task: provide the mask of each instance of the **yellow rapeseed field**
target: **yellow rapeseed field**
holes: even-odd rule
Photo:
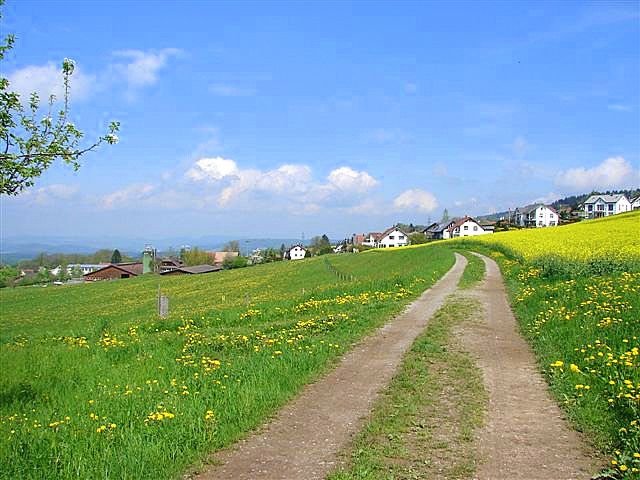
[[[546,254],[555,254],[570,260],[584,261],[599,258],[606,258],[612,260],[623,260],[633,258],[640,258],[640,211],[625,214],[612,216],[601,219],[580,222],[564,226],[554,227],[525,229],[516,231],[500,232],[486,236],[473,237],[474,241],[506,247],[520,255],[526,260],[531,260]]]

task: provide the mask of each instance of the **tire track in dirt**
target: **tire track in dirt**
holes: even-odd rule
[[[485,425],[478,433],[477,445],[485,460],[478,468],[475,479],[482,480],[512,479],[547,480],[588,479],[603,466],[596,453],[578,433],[569,427],[560,408],[550,396],[546,382],[537,369],[534,354],[517,330],[516,321],[508,302],[505,288],[499,268],[494,261],[479,254],[486,264],[485,280],[469,294],[480,299],[485,309],[484,315],[471,325],[462,329],[462,338],[465,349],[475,356],[483,373],[485,385],[489,395],[489,402]]]
[[[348,443],[361,426],[364,418],[368,415],[378,393],[387,386],[402,360],[403,355],[426,326],[429,319],[440,307],[447,296],[455,290],[467,262],[465,258],[457,254],[455,264],[436,284],[426,291],[401,314],[361,342],[345,355],[337,367],[317,382],[306,386],[301,394],[281,409],[275,419],[258,431],[229,449],[215,454],[214,461],[220,463],[196,477],[201,480],[234,479],[242,480],[265,479],[309,480],[320,479],[335,468],[339,453]]]

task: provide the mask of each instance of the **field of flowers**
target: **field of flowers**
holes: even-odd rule
[[[321,258],[274,264],[197,276],[166,277],[148,276],[134,279],[65,287],[28,287],[0,290],[0,366],[0,478],[177,478],[206,459],[207,453],[228,445],[257,426],[303,386],[323,372],[358,339],[386,321],[447,271],[454,263],[452,251],[441,248],[399,250],[361,255],[329,256],[329,265]],[[170,298],[171,315],[162,321],[154,314],[158,287]]]
[[[578,429],[588,433],[598,447],[609,456],[608,474],[613,478],[640,478],[640,329],[640,211],[563,227],[510,232],[454,243],[472,248],[491,248],[491,254],[500,264],[511,294],[512,304],[524,334],[532,345],[554,394]],[[555,251],[556,257],[551,262],[544,255]]]
[[[596,220],[585,221],[565,226],[536,229],[526,229],[497,233],[490,235],[475,237],[471,240],[463,238],[462,243],[471,244],[482,244],[529,262],[536,261],[545,267],[544,259],[553,258],[560,259],[577,266],[584,264],[590,265],[592,271],[599,268],[604,270],[621,269],[640,269],[640,211],[635,211],[630,213],[612,216]]]

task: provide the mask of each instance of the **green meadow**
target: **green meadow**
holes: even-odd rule
[[[442,276],[455,263],[451,249],[432,247],[313,258],[295,262],[284,262],[202,275],[171,277],[146,276],[132,279],[61,287],[25,287],[0,290],[0,362],[3,371],[0,386],[0,476],[4,478],[175,478],[202,465],[208,453],[224,447],[256,428],[305,385],[331,366],[357,340],[377,328]],[[155,311],[158,288],[170,299],[170,318],[159,320]]]

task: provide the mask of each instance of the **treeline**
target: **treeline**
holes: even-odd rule
[[[74,253],[70,254],[55,253],[51,254],[47,253],[41,253],[31,260],[23,260],[17,263],[17,269],[36,269],[43,267],[50,269],[59,266],[64,266],[72,264],[88,264],[111,263],[113,259],[116,263],[134,261],[132,257],[120,254],[119,250],[102,249],[90,254],[78,254]]]

